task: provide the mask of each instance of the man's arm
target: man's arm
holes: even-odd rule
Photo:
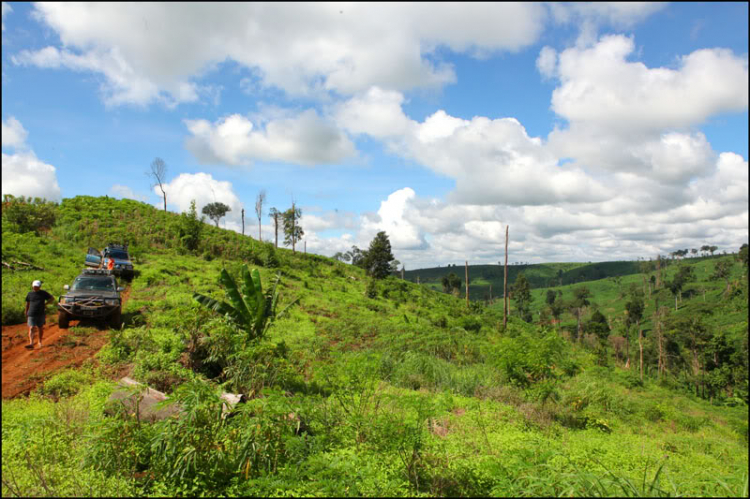
[[[27,300],[25,303],[25,316],[27,316],[28,318],[29,303]]]

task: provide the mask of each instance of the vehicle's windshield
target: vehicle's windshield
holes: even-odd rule
[[[115,291],[115,287],[113,282],[111,279],[90,277],[79,277],[74,282],[70,290],[90,290],[111,291]]]
[[[109,256],[115,258],[115,259],[128,260],[128,255],[126,252],[118,250],[110,250],[108,253]]]

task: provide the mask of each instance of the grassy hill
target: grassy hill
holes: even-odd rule
[[[508,285],[511,286],[515,281],[519,273],[523,272],[532,287],[537,289],[561,286],[603,279],[636,275],[641,272],[639,261],[614,261],[610,262],[582,263],[556,263],[508,265]],[[492,299],[502,295],[505,268],[501,265],[469,265],[470,300],[486,300],[490,298],[490,285],[492,288]],[[443,291],[441,279],[453,271],[462,281],[461,295],[465,297],[465,266],[450,265],[445,267],[437,267],[405,271],[405,279],[413,282],[417,282],[437,291]],[[719,258],[715,257],[700,257],[689,259],[692,263]]]
[[[747,386],[733,385],[734,397],[721,390],[711,401],[695,396],[689,375],[675,357],[673,370],[660,379],[648,370],[642,382],[634,369],[625,370],[612,349],[563,339],[575,321],[567,312],[557,327],[525,323],[513,315],[503,331],[501,307],[474,303],[468,310],[463,300],[396,277],[373,283],[360,269],[325,257],[299,254],[205,224],[197,250],[185,249],[185,218],[134,201],[81,197],[62,200],[52,230],[18,235],[3,215],[2,261],[24,261],[46,270],[3,269],[2,324],[22,322],[22,301],[32,279],[43,279],[46,290],[61,289],[81,269],[86,248],[127,239],[137,259],[138,274],[131,285],[122,330],[110,331],[109,343],[87,367],[51,375],[28,399],[2,400],[2,495],[245,495],[404,496],[713,495],[748,496]],[[237,279],[243,264],[259,269],[264,289],[280,273],[281,308],[298,298],[288,315],[277,320],[263,340],[249,342],[220,316],[193,301],[194,291],[225,300],[218,276],[223,267]],[[182,402],[184,417],[148,424],[129,418],[104,417],[103,405],[123,371]],[[740,280],[740,294],[729,299],[718,295],[722,282],[705,280],[715,262],[695,262],[698,279],[683,290],[683,302],[676,314],[688,314],[703,302],[700,286],[707,286],[706,303],[715,309],[705,326],[747,336],[747,280]],[[608,278],[586,283],[598,308],[613,318],[623,314],[629,284],[641,285],[640,275],[624,273],[628,262],[621,262],[621,282]],[[247,395],[249,400],[231,419],[221,419],[220,388]],[[552,263],[537,275],[566,275],[586,265]],[[542,311],[546,289],[534,292],[534,319]],[[675,306],[672,297],[659,289],[660,303]],[[737,354],[747,370],[747,345]],[[578,284],[559,287],[565,296]],[[742,274],[741,266],[733,263],[734,276]],[[684,348],[672,355],[688,356]]]

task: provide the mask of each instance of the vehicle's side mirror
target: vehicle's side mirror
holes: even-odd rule
[[[70,288],[70,286],[66,284],[67,285],[65,285],[62,287],[66,290],[69,290]]]
[[[126,289],[123,287],[117,287],[117,291],[120,292],[124,291]]]

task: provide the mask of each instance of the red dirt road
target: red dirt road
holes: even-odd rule
[[[81,366],[84,361],[94,356],[107,342],[108,329],[97,329],[91,333],[91,327],[84,330],[76,328],[80,321],[70,321],[70,329],[60,329],[57,324],[49,323],[50,316],[44,328],[43,346],[41,350],[36,342],[32,351],[25,348],[28,343],[28,325],[22,324],[2,327],[2,399],[8,399],[27,394],[46,378],[58,371],[68,368]],[[129,289],[122,294],[124,306]]]

